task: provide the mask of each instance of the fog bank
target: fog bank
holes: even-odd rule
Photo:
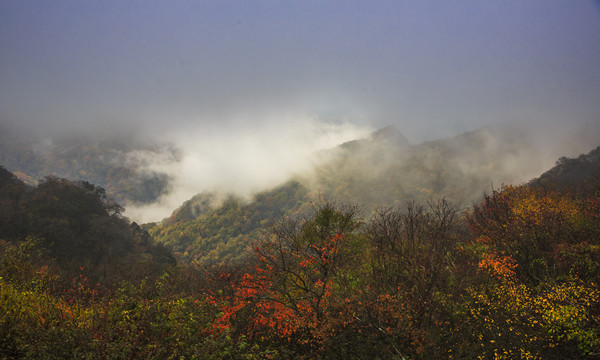
[[[227,192],[249,199],[254,193],[276,186],[296,175],[310,172],[313,166],[324,159],[314,156],[320,150],[332,148],[346,141],[366,137],[373,129],[367,126],[358,126],[347,122],[329,123],[321,121],[313,117],[294,114],[263,116],[259,123],[242,118],[223,126],[208,126],[202,125],[173,129],[160,136],[181,151],[180,160],[175,162],[170,157],[156,158],[148,165],[148,170],[167,173],[171,177],[170,192],[153,204],[144,206],[127,206],[126,215],[139,222],[158,221],[168,216],[185,201],[197,194],[206,191]]]

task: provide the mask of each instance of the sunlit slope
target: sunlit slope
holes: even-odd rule
[[[206,265],[226,264],[240,260],[245,256],[244,250],[249,244],[247,240],[260,236],[260,229],[264,229],[290,211],[297,211],[307,200],[307,189],[297,182],[290,182],[272,190],[258,194],[250,202],[232,195],[201,194],[188,201],[160,224],[150,227],[149,231],[155,240],[171,247],[177,256],[187,262],[194,262]]]

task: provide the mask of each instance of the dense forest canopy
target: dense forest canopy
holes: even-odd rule
[[[67,358],[78,357],[240,359],[268,358],[375,359],[401,358],[424,359],[471,358],[496,359],[534,359],[595,358],[600,352],[600,183],[597,149],[584,156],[559,160],[555,167],[528,185],[506,185],[488,194],[469,211],[446,199],[415,202],[370,210],[364,204],[312,197],[302,184],[295,181],[256,196],[253,202],[204,194],[190,200],[159,227],[144,225],[150,233],[121,216],[122,208],[106,196],[103,189],[89,183],[49,177],[33,188],[0,167],[0,333],[0,355],[4,358]],[[178,230],[181,237],[172,243],[176,258],[152,237],[169,228]],[[215,242],[217,251],[189,259],[196,245],[200,251],[207,242]],[[207,228],[239,242],[220,242]]]
[[[106,196],[104,189],[83,181],[75,182],[49,176],[35,187],[30,187],[21,182],[4,168],[0,168],[0,203],[2,207],[0,218],[0,231],[3,248],[9,248],[23,244],[28,244],[45,254],[46,260],[59,267],[65,278],[75,275],[83,267],[92,271],[94,280],[104,282],[118,283],[125,272],[131,275],[139,271],[139,277],[147,276],[146,271],[151,270],[160,273],[167,267],[175,264],[175,260],[167,249],[154,243],[145,231],[121,215],[122,207]]]

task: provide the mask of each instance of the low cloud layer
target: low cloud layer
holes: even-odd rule
[[[47,137],[77,132],[155,143],[170,143],[182,152],[177,163],[152,151],[132,155],[133,161],[147,160],[148,171],[162,171],[173,175],[172,192],[155,207],[129,208],[128,213],[141,219],[159,219],[199,190],[230,189],[246,195],[280,181],[309,166],[306,157],[316,151],[365,134],[367,129],[394,125],[414,144],[486,126],[516,122],[544,134],[551,128],[554,135],[540,135],[549,157],[568,147],[567,157],[590,150],[581,145],[597,134],[600,121],[600,11],[597,1],[532,0],[427,2],[415,1],[255,1],[118,1],[86,2],[70,0],[55,2],[5,0],[0,2],[0,124],[17,125]],[[583,130],[576,137],[563,136],[574,128]]]
[[[314,117],[289,113],[259,115],[260,121],[242,115],[234,121],[208,127],[201,123],[195,127],[178,128],[161,134],[161,141],[167,141],[178,150],[179,156],[175,159],[171,153],[160,156],[148,153],[132,153],[132,159],[146,164],[146,170],[169,174],[171,180],[170,192],[151,205],[139,206],[127,206],[127,215],[139,222],[158,221],[168,216],[185,201],[202,192],[231,193],[249,199],[257,192],[269,189],[297,176],[310,182],[312,170],[336,156],[337,152],[324,151],[351,140],[368,138],[374,128],[345,122],[329,123]],[[451,165],[428,163],[425,157],[421,165],[433,170],[437,167],[456,167],[464,177],[452,181],[469,181],[481,177],[486,178],[485,187],[473,188],[468,204],[484,192],[507,183],[519,184],[529,181],[552,167],[558,158],[564,156],[573,157],[587,152],[600,145],[600,124],[569,125],[549,124],[542,126],[518,122],[499,125],[479,131],[473,140],[463,136],[457,141],[449,139],[451,148],[457,146]],[[381,148],[378,154],[357,154],[370,160],[357,167],[361,160],[349,159],[349,169],[359,177],[378,173],[377,166],[401,166],[404,156],[402,148]],[[409,139],[415,146],[411,153],[418,154],[420,145]],[[434,161],[442,160],[446,154],[438,154]],[[460,188],[456,185],[445,184],[449,188]],[[464,147],[464,141],[476,141]],[[395,181],[403,181],[401,177]]]
[[[344,142],[366,136],[372,131],[371,127],[354,125],[347,122],[335,123],[327,123],[309,116],[294,114],[279,114],[275,115],[262,115],[260,123],[244,117],[221,126],[202,126],[174,129],[162,135],[180,151],[180,161],[174,161],[169,155],[163,158],[157,157],[150,162],[148,170],[167,173],[171,176],[171,192],[160,198],[157,203],[145,206],[128,206],[126,215],[140,222],[157,221],[171,214],[171,212],[193,196],[204,191],[231,192],[247,198],[257,192],[278,185],[296,175],[309,172],[315,163],[323,160],[315,156],[319,150],[332,148]]]

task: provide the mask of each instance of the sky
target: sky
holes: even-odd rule
[[[25,124],[44,129],[146,127],[154,131],[165,131],[175,126],[224,124],[232,126],[293,113],[332,122],[349,122],[375,128],[394,124],[414,143],[503,121],[598,122],[600,111],[600,6],[598,1],[535,0],[470,1],[320,1],[233,0],[205,1],[89,1],[3,0],[0,4],[0,119],[5,122]]]
[[[277,155],[275,164],[289,164],[291,157],[365,135],[372,130],[393,124],[413,143],[449,136],[492,124],[524,123],[558,133],[576,128],[579,134],[600,138],[600,1],[551,0],[453,1],[382,0],[378,1],[268,0],[126,1],[34,0],[4,0],[0,2],[0,122],[19,126],[47,134],[58,134],[76,130],[163,137],[182,144],[217,144],[220,152],[254,153],[263,159]],[[302,151],[281,151],[280,147],[298,142]],[[221,155],[211,157],[214,164],[232,159]],[[238,156],[234,168],[248,160],[246,156]],[[192,147],[192,151],[207,151],[204,145]]]

